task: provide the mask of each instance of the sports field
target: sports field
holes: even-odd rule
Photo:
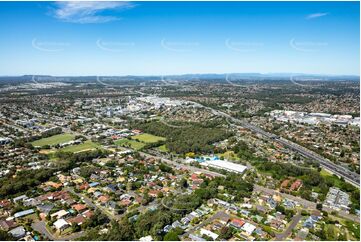
[[[145,133],[143,134],[138,135],[130,137],[135,140],[138,140],[145,143],[154,143],[160,141],[162,141],[167,140],[163,137],[157,136]]]
[[[89,140],[81,144],[77,145],[68,146],[61,149],[59,150],[66,152],[70,152],[75,153],[84,151],[93,150],[99,147],[100,147],[100,145]]]
[[[43,138],[39,140],[37,140],[31,143],[34,146],[39,146],[41,147],[47,145],[55,145],[71,141],[72,140],[75,138],[75,135],[66,133],[65,134],[61,134],[52,136],[47,138]]]

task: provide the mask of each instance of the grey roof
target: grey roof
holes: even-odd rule
[[[12,236],[16,238],[20,238],[24,236],[25,236],[26,232],[23,226],[18,226],[20,227],[17,227],[9,231],[9,232]]]
[[[46,203],[48,204],[42,204],[37,206],[38,210],[43,213],[47,214],[50,213],[50,212],[54,206],[54,204]]]
[[[13,199],[14,202],[16,202],[20,200],[23,200],[29,198],[25,195],[20,195],[22,196],[19,196]]]
[[[15,213],[14,216],[16,218],[28,215],[34,213],[34,210],[32,209],[28,209],[30,210],[26,210],[19,212]]]

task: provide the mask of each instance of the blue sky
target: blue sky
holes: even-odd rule
[[[54,2],[0,2],[0,28],[1,32],[0,45],[0,75],[48,74],[53,75],[156,75],[198,73],[224,73],[245,72],[274,73],[359,74],[360,33],[359,18],[359,2],[88,2],[84,3]]]

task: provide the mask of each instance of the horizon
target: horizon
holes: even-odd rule
[[[81,2],[0,2],[0,25],[4,33],[0,43],[1,58],[0,63],[0,72],[2,76],[40,75],[63,76],[146,76],[198,74],[223,73],[300,73],[308,75],[347,75],[360,76],[359,2]],[[22,12],[23,18],[16,17]]]
[[[308,73],[300,73],[278,72],[261,73],[255,72],[239,72],[217,73],[213,73],[209,72],[211,73],[191,73],[169,74],[151,74],[135,75],[131,74],[117,75],[95,75],[97,74],[91,75],[62,75],[40,74],[32,74],[10,75],[1,75],[0,73],[0,77],[17,77],[34,76],[38,76],[65,77],[91,77],[102,76],[125,77],[129,76],[140,77],[151,77],[172,76],[176,76],[199,75],[266,75],[264,76],[271,75],[276,76],[278,75],[283,77],[292,76],[290,75],[309,76],[318,76],[339,77],[343,76],[348,77],[360,77],[360,75],[354,74],[336,74]]]

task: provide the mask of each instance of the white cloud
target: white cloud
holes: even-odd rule
[[[310,14],[306,16],[306,19],[312,19],[319,18],[325,16],[326,16],[330,13],[320,12],[322,13],[316,13]]]
[[[134,5],[128,2],[111,2],[105,1],[107,2],[58,2],[55,4],[55,8],[52,13],[53,16],[58,19],[65,22],[79,23],[83,24],[90,23],[103,23],[112,21],[119,20],[119,17],[103,13],[106,11],[113,11],[132,8]]]

